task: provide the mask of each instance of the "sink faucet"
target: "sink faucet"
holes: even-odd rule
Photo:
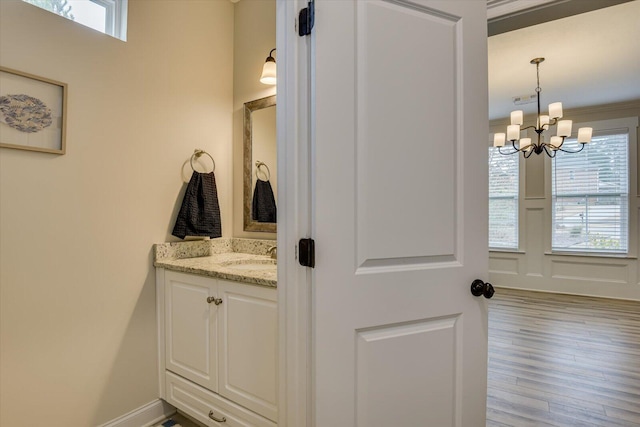
[[[271,255],[269,256],[273,259],[277,259],[277,247],[275,246],[271,246],[267,251],[267,255]]]

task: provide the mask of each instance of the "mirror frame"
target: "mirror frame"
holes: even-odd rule
[[[277,230],[277,223],[267,223],[255,221],[251,217],[252,191],[252,133],[252,120],[251,116],[252,112],[258,110],[270,107],[276,105],[276,95],[271,96],[244,103],[244,119],[243,142],[243,207],[244,231],[270,232],[275,233]]]

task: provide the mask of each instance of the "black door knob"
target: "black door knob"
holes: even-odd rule
[[[493,287],[490,283],[486,283],[479,279],[477,279],[472,282],[471,287],[471,292],[474,296],[478,297],[482,295],[486,298],[489,299],[494,295],[495,291]]]

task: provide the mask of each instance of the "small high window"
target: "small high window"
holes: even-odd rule
[[[127,12],[127,0],[22,0],[24,1],[76,22],[101,32],[120,39],[126,42]]]

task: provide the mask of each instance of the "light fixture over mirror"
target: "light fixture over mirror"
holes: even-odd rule
[[[277,81],[276,76],[276,63],[275,58],[271,55],[276,51],[276,47],[270,51],[268,58],[266,58],[261,77],[260,78],[260,82],[264,84],[271,85],[275,85]]]
[[[530,157],[532,153],[540,154],[544,152],[550,157],[555,157],[557,151],[576,153],[582,150],[586,144],[591,141],[592,133],[592,128],[579,128],[577,141],[581,144],[580,149],[572,151],[562,148],[565,139],[572,134],[572,120],[559,120],[563,117],[562,102],[556,102],[549,104],[548,115],[541,115],[540,106],[540,100],[541,90],[539,80],[539,67],[544,58],[534,58],[529,62],[536,65],[537,81],[536,93],[537,103],[537,116],[535,124],[522,128],[523,120],[523,110],[512,111],[510,117],[511,121],[506,133],[495,133],[494,138],[494,147],[498,147],[500,153],[506,155],[515,154],[519,152],[523,153],[524,158]],[[520,138],[520,131],[532,128],[537,134],[537,141],[533,141],[529,138]],[[556,136],[551,136],[547,142],[542,133],[549,130],[551,126],[556,126]],[[502,151],[506,141],[510,141],[512,148],[506,151]]]

